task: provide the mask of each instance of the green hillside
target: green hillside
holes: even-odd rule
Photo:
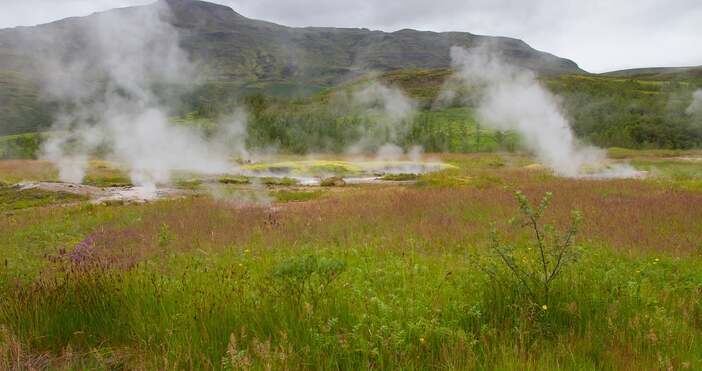
[[[13,72],[4,72],[0,71],[0,135],[31,132],[48,127],[51,121],[51,111],[48,105],[39,99],[39,89],[35,83]]]
[[[697,81],[656,81],[625,79],[600,76],[565,75],[557,77],[545,77],[540,80],[546,87],[561,98],[561,105],[575,132],[582,140],[605,147],[688,149],[702,146],[702,119],[686,113],[694,91],[702,86]],[[342,148],[354,139],[352,127],[370,125],[360,115],[341,116],[326,104],[338,91],[358,89],[360,85],[367,83],[369,79],[359,79],[353,82],[306,99],[285,100],[262,97],[247,101],[246,105],[253,106],[250,131],[254,132],[259,144],[274,142],[284,148],[294,148],[295,153],[310,150],[329,150],[325,144],[328,138],[334,138],[332,148]],[[518,144],[513,138],[505,142],[498,139],[510,133],[496,133],[489,131],[483,133],[483,145],[476,145],[476,127],[478,123],[471,107],[444,107],[435,105],[435,100],[451,73],[449,69],[427,70],[422,68],[389,72],[376,78],[386,84],[397,87],[419,102],[420,111],[411,124],[412,130],[407,142],[422,145],[430,151],[468,152],[512,148]]]
[[[646,68],[632,69],[609,72],[601,75],[609,77],[632,78],[647,80],[658,80],[662,81],[671,80],[693,80],[702,81],[702,66],[698,66],[696,67],[664,67]]]
[[[330,96],[343,89],[351,89],[372,79],[379,79],[388,85],[398,87],[418,102],[421,111],[412,124],[412,134],[408,139],[436,151],[464,151],[477,148],[469,133],[475,133],[476,121],[471,107],[445,114],[436,107],[435,100],[446,80],[451,76],[449,50],[452,45],[472,46],[488,40],[508,62],[538,72],[542,83],[562,99],[562,105],[578,136],[597,145],[633,148],[688,148],[700,146],[702,139],[700,119],[686,114],[694,90],[702,86],[702,68],[660,68],[620,71],[599,75],[588,74],[571,61],[535,50],[518,39],[481,36],[468,33],[440,33],[405,30],[389,33],[364,29],[294,28],[247,18],[224,6],[193,0],[167,0],[173,12],[167,18],[179,32],[182,46],[207,75],[205,81],[183,99],[178,116],[213,121],[239,104],[247,106],[252,114],[249,130],[251,145],[272,145],[294,152],[313,150],[338,150],[358,136],[358,130],[371,125],[371,119],[352,113],[341,115],[326,106]],[[60,50],[68,58],[80,59],[91,52],[86,49],[83,31],[92,16],[120,17],[145,8],[131,7],[82,18],[72,18],[41,26],[0,30],[0,136],[34,132],[49,128],[54,112],[51,104],[41,101],[36,71],[37,50],[49,48]],[[48,46],[46,40],[60,40]],[[463,138],[448,139],[453,134]]]
[[[371,72],[383,72],[416,68],[427,69],[446,68],[450,66],[450,46],[472,46],[487,41],[510,62],[546,75],[582,72],[574,62],[535,50],[521,40],[453,32],[441,33],[406,30],[390,33],[365,29],[317,28],[293,28],[247,18],[224,6],[193,0],[162,0],[168,3],[172,11],[162,16],[178,30],[182,47],[200,67],[208,82],[194,94],[194,99],[212,93],[206,90],[214,87],[218,94],[244,96],[257,93],[287,97],[308,96]],[[92,50],[87,39],[96,16],[118,21],[142,10],[146,7],[134,7],[114,10],[81,18],[71,18],[40,26],[0,30],[0,136],[34,131],[49,126],[51,112],[38,100],[39,62],[45,62],[47,49],[67,62],[88,60],[98,51]]]

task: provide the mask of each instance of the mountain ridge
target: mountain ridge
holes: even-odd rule
[[[89,39],[90,25],[100,21],[99,17],[123,17],[145,10],[152,10],[167,4],[169,11],[163,15],[177,32],[181,48],[203,69],[206,80],[247,94],[258,91],[279,95],[308,95],[370,73],[419,68],[424,69],[450,68],[450,47],[455,46],[469,47],[488,42],[510,62],[543,75],[554,75],[586,73],[573,61],[534,49],[522,40],[512,38],[477,35],[465,32],[437,32],[406,29],[390,32],[360,28],[310,27],[292,27],[246,17],[227,6],[196,0],[160,0],[152,4],[108,10],[81,17],[71,17],[41,25],[0,29],[0,101],[0,134],[12,134],[49,126],[52,107],[40,97],[41,63],[45,62],[47,51],[55,52],[61,59],[90,60]]]
[[[650,67],[626,69],[607,72],[600,74],[601,76],[627,78],[634,78],[660,80],[687,78],[698,78],[702,77],[702,65],[698,66],[668,67]]]
[[[132,12],[139,8],[147,8],[167,4],[173,13],[172,25],[180,32],[183,39],[183,48],[194,56],[209,62],[212,55],[207,48],[213,44],[225,51],[225,57],[231,57],[232,65],[242,65],[244,54],[252,49],[260,50],[277,59],[276,63],[282,63],[285,56],[276,53],[270,49],[288,48],[302,54],[309,65],[319,65],[319,48],[329,48],[333,52],[320,55],[328,62],[350,70],[357,67],[364,70],[375,69],[385,71],[410,67],[419,68],[438,68],[450,66],[449,50],[451,46],[469,46],[488,41],[493,42],[496,48],[514,63],[544,74],[584,73],[575,62],[533,49],[522,40],[507,37],[478,35],[465,32],[437,32],[406,29],[390,32],[357,28],[309,27],[291,27],[245,17],[227,6],[196,0],[161,0],[147,5],[114,9],[81,17],[72,17],[41,25],[0,30],[0,41],[3,35],[13,31],[17,33],[39,33],[44,29],[52,31],[59,27],[72,28],[92,17],[101,15]],[[356,57],[342,63],[333,54]],[[247,44],[239,43],[237,39],[252,41]],[[240,55],[226,54],[231,51],[238,51]],[[267,79],[281,76],[262,76]],[[402,54],[397,49],[405,49]]]

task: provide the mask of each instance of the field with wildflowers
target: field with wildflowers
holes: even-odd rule
[[[0,369],[225,369],[229,370],[374,369],[523,369],[544,370],[567,369],[701,369],[702,357],[702,163],[685,157],[698,154],[615,151],[615,155],[650,173],[649,179],[593,180],[559,178],[535,166],[528,157],[507,154],[437,155],[456,168],[420,177],[416,183],[314,188],[274,185],[257,191],[268,194],[254,203],[202,194],[140,205],[91,205],[79,198],[3,187],[0,193],[0,253]],[[539,201],[549,191],[553,198],[535,227],[545,238],[569,231],[571,210],[582,214],[566,263],[550,283],[547,297],[528,294],[512,267],[538,278],[541,260],[533,228],[509,221],[526,211],[514,194],[520,190],[532,213],[540,213]],[[50,180],[56,172],[43,162],[0,162],[0,179],[9,184],[19,179]],[[112,171],[96,171],[93,182],[117,177]]]

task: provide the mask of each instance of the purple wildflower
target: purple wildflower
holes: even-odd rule
[[[91,259],[93,255],[95,248],[95,244],[96,240],[94,236],[90,235],[74,247],[73,251],[67,255],[71,262],[75,264],[81,264]]]

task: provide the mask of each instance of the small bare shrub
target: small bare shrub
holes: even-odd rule
[[[516,286],[517,290],[527,296],[533,303],[544,310],[548,309],[552,285],[569,265],[578,259],[580,252],[574,243],[582,217],[580,212],[572,211],[570,226],[563,232],[559,232],[555,226],[542,223],[542,218],[552,199],[552,193],[547,193],[535,209],[522,192],[516,191],[515,196],[519,204],[521,216],[511,219],[509,224],[528,229],[533,236],[528,243],[522,244],[508,243],[500,239],[496,228],[493,226],[490,248],[492,255],[481,264],[482,269],[498,282],[504,282],[504,276],[512,278],[506,281]]]

